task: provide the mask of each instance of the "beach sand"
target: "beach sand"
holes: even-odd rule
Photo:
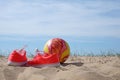
[[[99,57],[85,57],[75,56],[73,57],[69,57],[69,58],[64,64],[59,67],[45,67],[41,68],[27,67],[20,67],[8,66],[7,63],[7,58],[5,57],[0,57],[0,80],[120,80],[120,58],[116,56],[114,57],[109,57],[111,56],[105,57],[107,56]]]

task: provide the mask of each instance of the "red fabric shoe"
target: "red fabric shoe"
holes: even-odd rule
[[[26,51],[23,49],[19,50],[16,50],[12,51],[8,58],[8,65],[17,66],[21,66],[27,63]]]
[[[59,66],[60,64],[58,56],[59,55],[55,53],[53,54],[43,54],[37,53],[35,57],[31,60],[27,62],[27,66],[39,67],[52,66]]]

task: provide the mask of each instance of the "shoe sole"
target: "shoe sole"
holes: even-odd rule
[[[34,65],[32,67],[40,68],[43,67],[56,67],[60,66],[60,63],[54,63],[52,64],[46,64]]]
[[[27,62],[28,61],[22,62],[17,62],[9,61],[6,63],[10,66],[21,66],[26,64]]]

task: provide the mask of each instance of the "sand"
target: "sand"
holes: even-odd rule
[[[116,57],[118,56],[112,57],[83,57],[78,56],[74,57],[69,57],[69,59],[64,64],[59,67],[45,67],[41,68],[27,67],[20,67],[8,66],[7,63],[7,58],[5,57],[1,57],[0,60],[0,80],[120,80],[120,58]]]

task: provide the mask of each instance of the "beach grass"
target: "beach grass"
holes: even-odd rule
[[[76,52],[78,53],[75,52],[71,53],[71,56],[75,56],[73,57],[80,56],[88,56],[92,57],[93,55],[93,57],[98,56],[102,56],[100,57],[105,56],[103,57],[108,56],[115,56],[120,57],[120,52],[112,51],[108,51],[110,50],[106,51],[99,51],[99,53],[97,54],[93,52],[83,52],[81,55],[81,52]]]
[[[82,52],[82,53],[78,51],[76,52],[71,52],[70,55],[71,56],[75,57],[80,56],[86,56],[93,57],[102,56],[100,57],[105,56],[103,57],[108,56],[118,56],[116,57],[120,58],[120,52],[116,52],[111,50],[109,51],[110,50],[106,51],[108,50],[104,51],[99,51],[99,53],[97,54],[93,52]],[[9,56],[10,52],[9,50],[4,51],[0,50],[0,57]],[[27,54],[27,56],[32,58],[32,56],[33,58],[35,54],[31,53],[33,52],[28,51]]]

